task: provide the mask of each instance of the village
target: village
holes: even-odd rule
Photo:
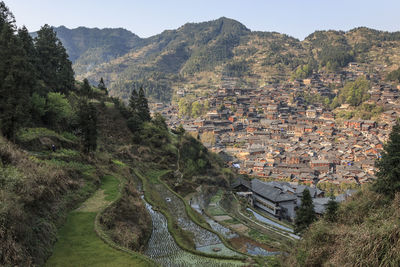
[[[385,66],[377,66],[372,70],[358,63],[351,63],[343,71],[335,73],[317,73],[306,79],[270,84],[260,88],[244,88],[237,86],[238,78],[222,77],[219,89],[207,97],[198,97],[199,101],[208,101],[210,110],[204,115],[197,118],[179,117],[177,106],[156,105],[156,111],[162,113],[170,127],[175,128],[182,124],[187,132],[200,136],[206,135],[211,136],[209,143],[203,140],[204,145],[213,151],[222,155],[239,173],[254,176],[260,179],[284,181],[305,184],[315,184],[358,185],[367,183],[374,179],[374,162],[378,159],[392,127],[400,113],[399,91],[397,87],[385,81],[382,72]],[[331,87],[340,88],[347,82],[355,80],[359,77],[366,77],[372,86],[368,92],[371,98],[366,102],[384,107],[377,120],[338,119],[333,112],[320,103],[307,104],[303,97],[299,96],[303,91],[316,95],[333,97],[338,92]],[[182,89],[177,92],[178,97],[184,97],[187,92]],[[337,110],[347,110],[350,105],[342,104]]]

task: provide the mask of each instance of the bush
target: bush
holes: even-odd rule
[[[63,94],[59,93],[50,92],[47,96],[46,115],[47,121],[50,125],[55,126],[60,126],[66,127],[62,125],[68,124],[69,120],[73,115],[73,111],[71,105]]]

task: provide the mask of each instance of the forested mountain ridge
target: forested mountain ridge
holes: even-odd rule
[[[212,88],[220,83],[222,76],[234,76],[243,78],[243,80],[261,85],[266,83],[288,79],[299,67],[307,66],[312,71],[338,71],[352,61],[374,65],[386,65],[389,70],[397,68],[400,63],[400,32],[392,33],[361,27],[346,31],[317,31],[309,35],[302,41],[281,33],[250,31],[242,23],[223,17],[216,20],[199,23],[188,23],[175,30],[167,30],[157,35],[147,38],[140,38],[124,29],[90,29],[82,27],[70,30],[64,27],[54,28],[71,57],[73,67],[78,79],[87,78],[92,82],[96,82],[103,76],[111,94],[126,99],[134,86],[134,81],[147,84],[146,91],[152,98],[164,101],[169,101],[174,90],[193,83],[195,88]]]

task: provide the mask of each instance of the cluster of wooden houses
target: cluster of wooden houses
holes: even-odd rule
[[[347,69],[340,73],[315,74],[309,79],[291,81],[286,83],[272,84],[258,88],[243,88],[236,85],[234,78],[222,79],[222,84],[219,90],[215,91],[208,97],[197,97],[198,101],[208,100],[210,110],[199,118],[178,118],[178,107],[170,106],[161,110],[172,128],[182,124],[186,131],[202,136],[206,132],[214,138],[204,144],[212,150],[229,154],[235,157],[231,162],[240,167],[239,172],[259,176],[311,184],[316,177],[320,182],[345,183],[365,183],[373,179],[375,160],[379,158],[384,143],[387,139],[392,126],[400,115],[400,94],[398,88],[384,81],[380,75],[368,73],[358,63],[351,63]],[[366,76],[370,81],[372,86],[369,92],[371,96],[369,102],[383,107],[384,111],[376,121],[368,120],[351,120],[339,121],[335,119],[335,114],[327,109],[321,104],[307,102],[302,93],[307,92],[331,97],[337,93],[328,85],[333,83],[340,85],[349,80],[354,80],[361,75]],[[182,89],[179,94],[185,94]],[[348,108],[343,104],[342,109]]]

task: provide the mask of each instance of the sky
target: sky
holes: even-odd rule
[[[158,34],[167,29],[176,29],[188,22],[201,22],[217,19],[223,16],[237,20],[253,31],[274,31],[287,34],[301,40],[316,30],[342,30],[346,31],[360,26],[364,26],[375,29],[389,31],[400,31],[400,0],[259,0],[204,0],[198,1],[188,0],[73,0],[4,0],[16,18],[18,26],[25,25],[29,31],[36,31],[46,23],[53,26],[59,26],[63,25],[69,28],[75,28],[81,26],[103,28],[114,28],[121,27],[129,30],[143,38]]]

